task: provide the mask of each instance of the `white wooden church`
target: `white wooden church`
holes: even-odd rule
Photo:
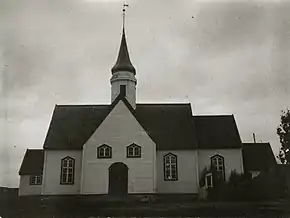
[[[118,57],[116,63],[111,70],[112,76],[110,80],[111,86],[111,104],[105,105],[56,105],[52,117],[45,141],[42,149],[27,149],[19,171],[20,179],[19,195],[94,195],[155,194],[198,194],[200,189],[199,182],[204,168],[212,166],[226,181],[234,170],[238,173],[243,173],[246,159],[243,155],[243,144],[233,115],[201,116],[193,116],[190,103],[154,104],[148,104],[136,103],[136,71],[130,60],[126,40],[124,27]],[[205,180],[205,186],[212,186],[212,179],[209,175]],[[248,161],[247,167],[251,170],[251,165]],[[271,146],[266,143],[265,148]]]

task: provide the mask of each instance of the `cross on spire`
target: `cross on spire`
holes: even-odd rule
[[[122,16],[123,14],[123,26],[122,37],[119,52],[116,64],[115,64],[111,70],[112,72],[112,74],[114,74],[120,71],[127,71],[133,73],[134,75],[136,74],[135,69],[130,60],[129,54],[126,41],[125,32],[125,15],[126,7],[129,7],[129,5],[125,3],[123,5]]]
[[[129,7],[129,4],[125,3],[124,2],[122,11],[123,23],[123,31],[124,33],[125,25],[125,17],[126,7]]]

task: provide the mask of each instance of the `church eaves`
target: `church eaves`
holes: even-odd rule
[[[134,74],[135,76],[136,72],[136,71],[130,60],[129,54],[126,41],[125,32],[124,27],[123,30],[121,42],[118,57],[116,63],[111,70],[112,74],[113,74],[119,71],[128,71]]]

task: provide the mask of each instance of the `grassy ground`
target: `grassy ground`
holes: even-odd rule
[[[198,201],[178,203],[163,203],[159,202],[150,204],[148,203],[114,203],[112,202],[104,204],[98,203],[85,204],[77,201],[55,202],[41,202],[37,199],[24,200],[25,201],[4,201],[0,202],[0,212],[2,217],[27,217],[31,218],[38,217],[51,217],[52,214],[61,215],[62,218],[65,213],[70,218],[76,217],[103,216],[124,216],[128,217],[133,216],[138,216],[142,217],[146,216],[155,217],[165,216],[172,217],[187,217],[191,216],[198,217],[218,217],[216,216],[228,217],[289,217],[290,213],[290,201],[264,202],[246,203],[248,202],[202,202]]]

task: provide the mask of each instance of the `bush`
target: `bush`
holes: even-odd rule
[[[232,173],[228,182],[223,182],[216,184],[215,183],[213,188],[208,188],[208,199],[215,201],[256,201],[273,200],[277,200],[285,196],[285,182],[283,178],[279,174],[275,172],[268,172],[262,173],[258,176],[252,179],[248,174],[242,174],[242,175],[232,172]]]

